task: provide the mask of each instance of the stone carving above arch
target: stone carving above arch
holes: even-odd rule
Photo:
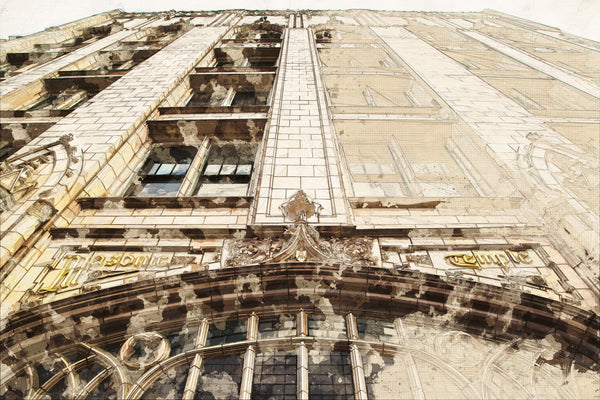
[[[305,192],[299,190],[286,202],[280,207],[285,218],[293,222],[285,231],[283,239],[258,239],[225,241],[221,264],[228,267],[252,264],[269,264],[285,262],[315,262],[341,264],[346,264],[356,266],[375,266],[379,264],[381,259],[376,241],[368,238],[322,239],[316,229],[306,221],[314,216],[318,216],[322,208],[321,205],[309,199]]]

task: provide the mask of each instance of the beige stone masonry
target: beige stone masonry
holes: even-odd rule
[[[7,96],[14,91],[25,87],[44,78],[51,76],[57,71],[77,62],[83,58],[95,53],[118,42],[136,34],[136,31],[127,31],[123,30],[76,50],[48,62],[40,65],[18,75],[9,78],[2,82],[0,89],[0,96]],[[0,99],[3,109],[10,108],[10,103],[6,105],[6,100]]]
[[[521,50],[500,41],[478,32],[462,31],[462,33],[488,46],[533,68],[557,79],[595,97],[600,98],[600,87],[592,80],[578,75],[568,70],[549,63],[531,55]]]
[[[555,230],[552,234],[558,234],[580,252],[576,256],[584,263],[590,263],[588,267],[591,274],[597,275],[597,263],[590,261],[590,257],[597,260],[599,255],[598,230],[600,225],[597,213],[590,206],[587,197],[580,197],[565,188],[565,183],[578,179],[572,172],[578,168],[593,168],[597,160],[593,160],[586,152],[547,126],[542,119],[532,115],[518,104],[511,100],[451,59],[403,28],[381,28],[373,27],[373,31],[381,37],[399,57],[403,59],[472,129],[482,141],[488,154],[506,168],[520,182],[515,185],[533,208]],[[564,170],[552,161],[556,152],[571,160],[573,168]],[[597,185],[588,191],[590,198],[597,195]]]
[[[80,195],[84,189],[97,175],[101,166],[109,163],[117,176],[127,165],[127,160],[115,160],[115,154],[131,135],[138,134],[143,123],[168,95],[170,91],[178,85],[226,32],[228,28],[205,28],[197,27],[188,32],[126,75],[43,133],[19,152],[25,152],[31,149],[54,141],[66,134],[73,134],[74,139],[69,143],[76,148],[79,161],[70,165],[73,169],[70,174],[65,174],[68,165],[66,152],[57,153],[53,171],[44,184],[33,194],[27,204],[39,199],[47,201],[60,213]],[[15,246],[2,238],[3,260],[14,253]],[[25,211],[21,208],[13,213],[15,223],[24,216]],[[110,186],[113,182],[103,182],[104,187]],[[2,227],[10,232],[10,227]],[[101,196],[107,193],[96,193]]]
[[[102,24],[107,22],[118,15],[118,10],[111,11],[95,15],[55,27],[48,28],[43,31],[22,37],[3,42],[0,49],[0,60],[4,60],[8,52],[26,52],[31,50],[35,44],[48,43],[60,43],[73,38],[81,33],[82,29]]]
[[[279,206],[301,189],[313,200],[322,205],[323,209],[318,223],[330,224],[347,223],[346,204],[343,193],[339,167],[337,162],[335,141],[324,98],[322,84],[311,31],[307,29],[296,28],[287,30],[281,58],[280,70],[275,89],[271,123],[267,133],[263,167],[261,171],[255,207],[254,223],[284,223]],[[316,216],[310,220],[316,222]]]

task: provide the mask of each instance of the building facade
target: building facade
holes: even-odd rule
[[[201,399],[600,398],[599,251],[600,43],[563,33],[558,29],[489,10],[476,13],[341,11],[249,11],[130,13],[116,10],[1,43],[0,207],[1,239],[0,396],[7,399]]]

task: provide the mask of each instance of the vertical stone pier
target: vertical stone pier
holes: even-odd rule
[[[301,28],[289,28],[285,37],[282,53],[279,74],[275,89],[270,124],[267,134],[263,167],[260,178],[255,208],[254,223],[280,223],[285,222],[279,206],[300,189],[304,191],[310,198],[322,205],[323,209],[318,221],[323,224],[347,224],[346,206],[336,154],[336,150],[331,123],[327,111],[314,43],[310,29]],[[316,215],[310,222],[317,222]]]

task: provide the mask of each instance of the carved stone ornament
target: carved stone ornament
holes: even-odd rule
[[[119,352],[118,356],[122,363],[129,369],[134,370],[144,369],[167,359],[169,356],[171,348],[169,341],[162,335],[155,332],[143,332],[130,337],[124,342]],[[142,346],[144,355],[140,358],[133,358],[135,352],[135,347],[138,343]]]
[[[74,171],[71,167],[72,164],[76,163],[80,160],[75,156],[76,148],[72,146],[68,143],[74,139],[72,134],[62,135],[57,141],[55,141],[12,156],[0,163],[0,208],[7,210],[11,207],[18,197],[39,186],[37,170],[41,165],[49,163],[56,153],[52,148],[55,146],[62,146],[66,152],[67,158],[67,167],[64,172],[64,176],[68,177],[72,176]],[[50,197],[50,193],[44,197]]]
[[[32,173],[36,167],[27,164],[16,166],[3,161],[0,165],[0,186],[1,186],[10,193],[13,193],[26,190],[34,186],[35,182],[31,182]]]
[[[318,216],[322,209],[321,205],[309,199],[305,192],[299,190],[286,202],[281,205],[280,207],[285,218],[293,222],[306,221],[314,215]]]
[[[373,240],[368,238],[322,239],[316,229],[308,224],[305,220],[320,211],[321,206],[309,200],[304,192],[299,191],[286,203],[281,207],[286,217],[294,221],[294,225],[289,226],[285,233],[283,239],[258,239],[227,241],[224,246],[222,264],[227,267],[255,264],[268,264],[286,262],[315,262],[345,264],[356,266],[375,266],[379,260],[373,254]]]

